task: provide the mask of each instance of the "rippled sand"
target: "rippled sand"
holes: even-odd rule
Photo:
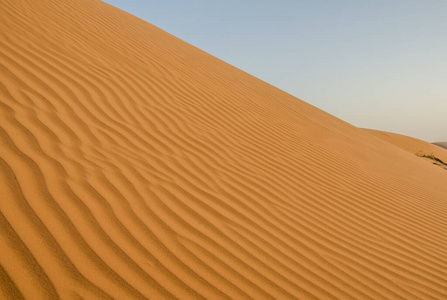
[[[447,172],[375,135],[346,123],[176,38],[152,25],[97,0],[2,0],[0,7],[0,299],[137,299],[141,298],[222,299],[313,299],[447,299]]]

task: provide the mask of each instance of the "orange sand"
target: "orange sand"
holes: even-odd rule
[[[410,153],[415,154],[432,154],[439,158],[447,161],[447,151],[435,145],[418,139],[403,135],[387,132],[376,130],[368,129],[364,129],[369,133],[382,139]]]
[[[0,299],[140,299],[144,298],[271,299],[446,299],[447,293],[447,172],[363,130],[350,125],[252,76],[237,69],[143,21],[97,0],[2,0],[0,9]]]
[[[365,129],[368,132],[396,146],[397,146],[410,153],[418,155],[433,155],[438,158],[447,163],[447,151],[440,147],[430,143],[414,138],[403,135],[375,130]]]

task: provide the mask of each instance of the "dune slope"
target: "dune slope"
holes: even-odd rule
[[[441,148],[434,143],[433,144],[414,138],[404,135],[381,131],[368,129],[364,129],[369,133],[378,137],[408,152],[419,156],[428,155],[432,155],[440,159],[444,162],[447,162],[447,150]]]
[[[0,291],[0,299],[167,299],[171,298],[246,299],[332,299],[441,299],[447,297],[447,172],[330,115],[235,68],[143,21],[97,0],[2,0],[0,4]]]
[[[441,147],[447,149],[447,142],[435,142],[437,143],[433,143],[433,144]]]

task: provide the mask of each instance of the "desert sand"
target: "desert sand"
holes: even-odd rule
[[[447,172],[396,145],[334,117],[192,46],[142,20],[97,0],[2,0],[0,8],[0,299],[226,299],[447,299]]]
[[[418,139],[403,135],[394,133],[387,132],[376,130],[366,129],[369,133],[374,135],[394,145],[399,147],[408,152],[419,156],[426,155],[433,155],[438,158],[442,160],[443,162],[447,162],[447,151],[446,151],[433,143],[429,143]]]
[[[447,142],[434,142],[436,143],[432,143],[443,148],[447,149]]]

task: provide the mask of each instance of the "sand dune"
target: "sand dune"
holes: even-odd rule
[[[152,25],[97,0],[2,0],[0,4],[0,251],[0,299],[141,299],[201,299],[295,299],[442,299],[447,297],[447,172],[363,130],[350,125],[174,37]]]
[[[425,155],[433,155],[438,158],[447,163],[447,151],[433,144],[414,138],[403,135],[387,132],[375,130],[366,129],[366,131],[394,145],[399,147],[408,152],[412,154],[415,154],[420,156]]]
[[[433,144],[441,147],[447,149],[447,142],[437,142],[433,143]]]

